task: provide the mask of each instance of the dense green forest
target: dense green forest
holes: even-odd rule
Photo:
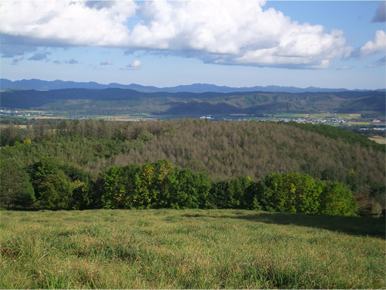
[[[136,208],[158,207],[243,208],[318,213],[327,208],[334,209],[322,200],[331,200],[331,192],[341,192],[335,196],[353,196],[344,190],[348,189],[356,196],[365,196],[374,198],[379,207],[384,206],[385,155],[384,147],[359,135],[326,126],[269,123],[263,122],[212,122],[203,120],[184,119],[168,121],[125,122],[89,121],[40,121],[21,129],[12,124],[2,129],[1,136],[2,188],[2,192],[15,193],[20,191],[14,186],[23,186],[23,196],[6,204],[26,204],[51,208],[87,208],[91,207]],[[287,199],[291,195],[291,183],[297,188],[302,184],[309,184],[311,189],[301,190],[310,194],[308,205],[291,204]],[[149,175],[150,181],[143,181],[145,171],[150,168],[153,173]],[[350,212],[354,212],[349,199],[344,199]],[[302,201],[301,194],[295,189],[295,200]],[[168,185],[162,184],[163,174],[167,174]],[[282,192],[283,199],[275,199],[275,192]],[[162,173],[161,166],[169,169]],[[51,198],[50,193],[59,196]],[[233,202],[234,194],[239,195]]]
[[[353,91],[329,93],[285,93],[261,92],[247,92],[215,93],[211,92],[199,93],[177,92],[179,93],[162,92],[146,93],[128,89],[108,88],[110,89],[68,89],[44,91],[26,90],[1,92],[1,99],[2,107],[8,108],[48,110],[60,115],[113,115],[145,113],[155,115],[164,115],[184,117],[206,114],[229,114],[233,113],[252,114],[300,113],[329,112],[351,113],[356,112],[372,112],[378,115],[385,115],[385,93],[381,91],[357,92]]]

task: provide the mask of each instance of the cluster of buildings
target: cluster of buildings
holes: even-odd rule
[[[4,116],[23,117],[46,117],[53,116],[53,114],[50,114],[35,112],[21,111],[15,110],[1,109],[0,107],[0,116]]]
[[[299,123],[303,123],[320,124],[333,124],[342,125],[346,122],[344,121],[346,120],[333,117],[334,118],[328,119],[316,119],[296,118],[278,118],[279,121],[287,122],[291,122],[291,121]]]

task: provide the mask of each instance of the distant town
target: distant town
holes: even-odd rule
[[[291,122],[315,124],[322,124],[338,126],[372,126],[374,130],[379,130],[386,131],[386,124],[380,120],[376,119],[363,119],[360,114],[345,114],[327,113],[325,114],[292,114],[272,115],[268,117],[257,117],[245,114],[231,114],[228,116],[220,116],[206,115],[198,117],[200,119],[204,119],[212,121],[249,121],[253,120],[267,122]],[[157,120],[159,119],[154,117],[130,116],[102,117],[94,116],[57,116],[56,114],[48,113],[43,111],[19,110],[13,110],[5,108],[0,108],[0,116],[5,117],[35,119],[50,119],[48,118],[75,120],[94,119],[104,119],[110,121],[115,121],[113,120],[122,121]],[[294,115],[294,117],[285,117],[285,115]],[[362,130],[368,130],[368,127],[360,128]],[[323,117],[323,115],[329,115],[329,117]],[[340,115],[344,116],[344,118],[338,116]],[[347,115],[352,115],[352,119],[351,117]]]

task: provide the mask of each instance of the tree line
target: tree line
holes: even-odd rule
[[[334,182],[316,180],[309,175],[289,172],[282,174],[273,173],[256,183],[249,177],[236,176],[226,180],[212,181],[207,174],[176,167],[168,160],[160,160],[140,166],[136,164],[130,164],[122,167],[114,165],[104,172],[94,181],[89,174],[75,167],[66,165],[54,158],[45,158],[23,169],[10,160],[1,160],[1,206],[11,208],[44,208],[54,210],[100,209],[136,209],[167,208],[178,209],[197,208],[244,209],[286,212],[351,216],[358,214],[358,206],[355,198],[345,184]]]

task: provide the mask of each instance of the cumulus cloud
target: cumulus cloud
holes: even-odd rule
[[[375,12],[375,14],[372,20],[372,22],[386,22],[386,2],[382,2],[379,6]]]
[[[237,1],[233,0],[223,1],[219,0],[207,1],[148,1],[138,4],[133,1],[97,2],[76,0],[69,2],[58,1],[46,2],[31,2],[27,1],[13,2],[3,1],[0,5],[0,13],[3,17],[0,26],[0,32],[10,35],[28,36],[43,43],[55,45],[95,46],[126,48],[131,51],[142,50],[198,58],[205,62],[218,64],[263,66],[295,68],[328,68],[331,60],[351,53],[352,48],[344,46],[346,42],[342,31],[336,30],[327,33],[321,25],[300,24],[274,8],[263,9],[266,1]],[[126,24],[133,17],[140,17],[141,21],[136,24],[130,30]]]
[[[2,19],[0,26],[0,32],[11,35],[27,36],[32,38],[63,45],[109,46],[123,45],[129,31],[125,24],[126,19],[134,15],[137,5],[132,1],[122,1],[112,2],[112,6],[104,9],[96,9],[85,1],[76,0],[74,1],[49,1],[45,2],[37,1],[20,1],[16,2],[6,1],[1,1],[0,12]]]
[[[352,52],[350,56],[351,57],[362,59],[371,55],[381,52],[385,52],[386,48],[386,35],[384,31],[380,30],[379,30],[375,32],[374,40],[372,41],[368,41],[366,44]]]
[[[56,60],[52,63],[58,64],[62,63],[58,60]]]
[[[135,60],[134,62],[120,69],[123,70],[137,70],[141,68],[142,67],[142,63],[138,60]]]
[[[35,54],[31,57],[27,59],[30,60],[38,61],[47,59],[47,54],[49,53],[38,53],[36,54]]]
[[[109,60],[108,61],[102,62],[101,61],[100,65],[113,65],[113,62]]]
[[[71,60],[65,61],[65,63],[70,64],[78,64],[79,62],[78,61],[74,59],[69,59]]]
[[[18,36],[9,35],[1,33],[0,34],[0,44],[1,42],[0,49],[1,57],[4,58],[12,58],[12,57],[24,55],[26,53],[30,53],[35,51],[39,48],[38,47],[29,45],[25,38]]]

